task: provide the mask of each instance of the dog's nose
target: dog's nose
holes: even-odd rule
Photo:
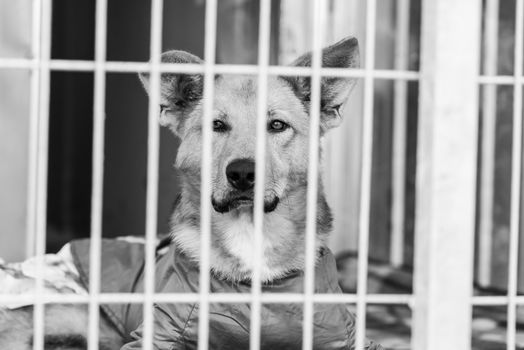
[[[229,183],[235,188],[242,191],[246,191],[253,188],[255,180],[255,161],[248,159],[238,159],[233,161],[227,166],[226,171],[226,175]]]

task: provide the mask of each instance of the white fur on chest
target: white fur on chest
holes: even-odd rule
[[[217,225],[222,233],[224,248],[232,255],[239,259],[243,266],[248,270],[252,271],[257,261],[256,257],[255,234],[255,229],[253,223],[248,215],[242,215],[237,218],[238,219],[218,221]],[[262,250],[261,271],[263,276],[271,274],[266,257],[264,253],[267,250],[272,248],[271,242],[263,234],[262,243]]]
[[[234,216],[226,214],[214,218],[213,223],[213,227],[212,240],[230,255],[239,260],[242,270],[246,273],[251,275],[254,267],[257,262],[256,256],[255,235],[255,230],[251,215],[247,214]],[[173,234],[174,240],[181,249],[194,258],[199,259],[200,255],[200,233],[197,228],[186,225],[177,225],[174,229]],[[262,257],[260,262],[261,274],[261,280],[266,282],[282,276],[286,273],[287,268],[282,266],[272,266],[271,262],[268,258],[273,247],[271,239],[268,235],[264,234],[262,240]],[[267,214],[264,220],[264,228],[274,234],[278,235],[291,228],[290,223],[277,216],[269,218]],[[223,272],[224,268],[220,253],[212,247],[210,253],[210,264],[213,269]]]

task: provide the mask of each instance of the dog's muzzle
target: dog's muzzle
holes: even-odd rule
[[[230,193],[224,199],[218,200],[213,196],[212,201],[213,208],[220,213],[226,213],[231,211],[244,209],[253,211],[254,205],[255,166],[254,160],[250,158],[239,158],[232,161],[228,164],[225,170],[225,174],[228,182],[231,187]],[[264,212],[267,213],[274,211],[279,203],[279,198],[273,194],[270,199],[264,199]]]
[[[253,196],[238,196],[222,201],[218,201],[212,198],[212,203],[214,210],[220,213],[226,213],[235,210],[245,208],[252,211],[254,207],[254,203]],[[271,200],[264,201],[264,212],[269,213],[275,210],[279,203],[279,197],[274,196]]]

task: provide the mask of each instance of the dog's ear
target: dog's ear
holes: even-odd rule
[[[357,78],[325,77],[321,79],[321,128],[322,132],[341,124],[341,115],[342,109],[357,81]],[[322,67],[327,68],[359,68],[360,64],[358,39],[350,37],[324,49],[322,53]],[[295,76],[281,77],[289,82],[295,93],[299,97],[309,110],[311,91],[311,78],[305,76],[299,77]],[[292,63],[292,66],[303,67],[311,67],[312,53],[307,53],[300,57]]]
[[[198,74],[161,73],[160,99],[161,111],[160,124],[171,128],[175,134],[180,135],[180,130],[189,109],[195,106],[201,100],[203,91],[203,76]],[[203,62],[199,57],[183,51],[172,50],[162,54],[161,59],[162,63],[202,64]],[[150,93],[150,78],[148,73],[140,73],[139,78],[148,94]]]

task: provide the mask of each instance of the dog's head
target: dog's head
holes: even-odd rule
[[[251,210],[253,205],[255,174],[256,132],[257,118],[257,78],[252,76],[221,75],[215,77],[212,154],[212,201],[215,211],[222,213],[238,210]],[[288,77],[269,77],[268,85],[266,155],[265,212],[271,212],[296,188],[305,187],[307,175],[311,77]],[[203,75],[164,73],[161,77],[161,124],[169,127],[181,140],[176,162],[176,166],[181,172],[185,182],[195,195],[200,193],[200,174],[202,155]],[[342,109],[356,81],[350,78],[328,77],[321,80],[320,136],[341,122]],[[354,38],[348,38],[323,50],[323,68],[359,68],[358,41]],[[170,51],[162,54],[162,62],[202,64],[202,60],[194,55],[181,51]],[[306,67],[311,65],[311,54],[307,53],[296,60],[292,65]],[[149,76],[141,73],[140,78],[145,88],[149,91]]]

